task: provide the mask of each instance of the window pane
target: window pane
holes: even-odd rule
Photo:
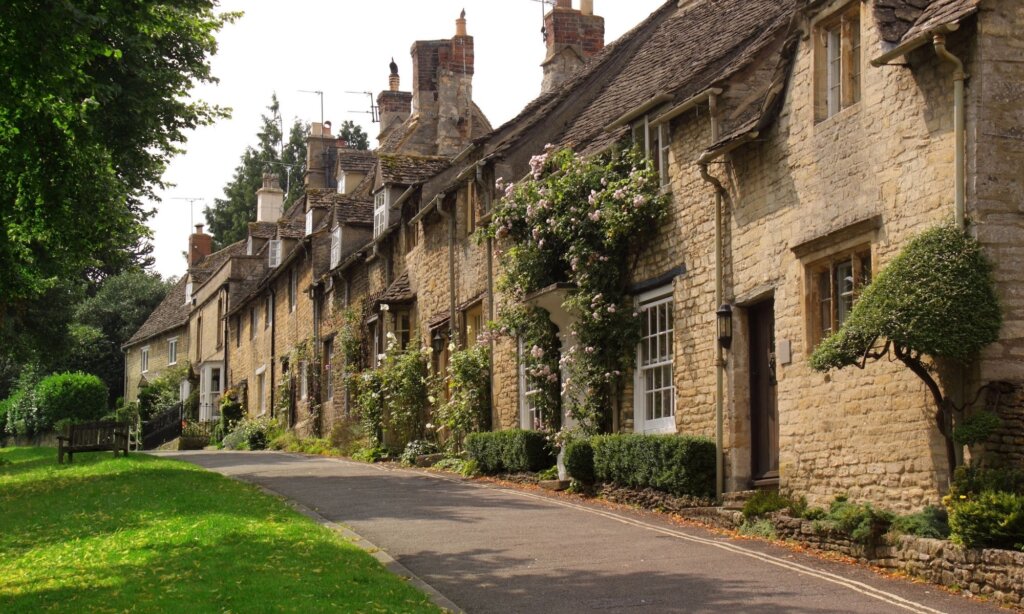
[[[828,271],[824,271],[818,275],[818,288],[820,311],[819,315],[821,331],[823,338],[829,335],[832,331],[832,309],[831,292],[830,275]]]
[[[841,43],[840,28],[837,26],[826,31],[827,84],[827,101],[828,115],[830,116],[840,111],[841,91]]]
[[[837,328],[842,325],[849,313],[852,309],[854,297],[854,285],[853,268],[851,260],[838,264],[835,269],[836,275],[836,285],[838,297],[838,302],[836,306],[837,316]]]

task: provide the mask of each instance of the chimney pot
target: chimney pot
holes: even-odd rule
[[[203,233],[204,224],[199,224],[195,225],[195,232],[189,237],[188,262],[189,268],[213,252],[213,240],[212,236]]]
[[[463,9],[459,17],[456,21],[456,36],[463,37],[467,36],[466,17],[466,13],[464,9]]]
[[[593,0],[581,0],[580,6],[580,10],[583,15],[593,15]]]
[[[281,217],[283,212],[284,192],[280,189],[277,175],[273,173],[263,173],[263,185],[257,192],[257,222],[277,222]]]

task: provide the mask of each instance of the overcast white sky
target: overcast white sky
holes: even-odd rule
[[[371,148],[376,146],[377,125],[369,120],[370,97],[346,91],[378,93],[387,87],[388,65],[393,55],[399,66],[403,90],[411,90],[411,61],[409,53],[413,41],[451,38],[459,11],[466,8],[469,34],[475,37],[474,99],[495,127],[514,117],[521,108],[539,93],[545,47],[541,38],[542,6],[534,0],[295,0],[284,2],[267,0],[221,0],[222,11],[244,11],[246,15],[219,33],[219,52],[212,60],[213,71],[221,83],[196,90],[195,97],[233,109],[232,118],[191,133],[184,153],[171,162],[164,179],[174,186],[161,193],[162,200],[150,225],[154,232],[156,270],[165,276],[181,276],[185,266],[183,255],[193,223],[189,203],[178,198],[199,198],[194,207],[194,223],[203,223],[202,208],[221,195],[245,147],[255,142],[261,115],[276,91],[287,126],[297,117],[305,121],[320,121],[320,97],[299,90],[324,91],[324,117],[338,127],[345,120],[357,121],[371,137]],[[663,4],[667,0],[595,0],[595,13],[606,18],[606,42],[612,42]]]

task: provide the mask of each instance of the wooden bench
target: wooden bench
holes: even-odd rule
[[[63,465],[65,453],[69,462],[73,462],[73,454],[77,452],[98,451],[113,451],[115,458],[120,451],[127,457],[128,451],[128,424],[114,421],[97,421],[71,425],[66,436],[58,436],[58,462]]]

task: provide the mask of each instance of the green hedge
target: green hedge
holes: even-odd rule
[[[565,450],[564,463],[567,471],[572,478],[586,485],[593,485],[596,480],[594,466],[594,448],[589,439],[575,439],[568,443]]]
[[[956,543],[970,547],[986,547],[1024,550],[1024,472],[1010,468],[982,468],[966,466],[957,469],[949,494],[944,500],[949,515],[950,539]]]
[[[467,436],[465,441],[466,451],[470,459],[476,461],[481,473],[488,474],[526,472],[536,472],[552,466],[555,460],[544,434],[540,432],[519,430],[505,430],[507,431],[473,433]]]
[[[108,390],[106,385],[95,375],[77,372],[51,375],[41,380],[36,389],[36,402],[40,413],[46,426],[51,426],[61,421],[81,421],[98,420],[107,413]]]
[[[715,474],[715,443],[708,438],[685,435],[653,435],[626,434],[597,436],[591,439],[593,450],[594,476],[597,481],[633,488],[651,488],[679,496],[713,497]]]

